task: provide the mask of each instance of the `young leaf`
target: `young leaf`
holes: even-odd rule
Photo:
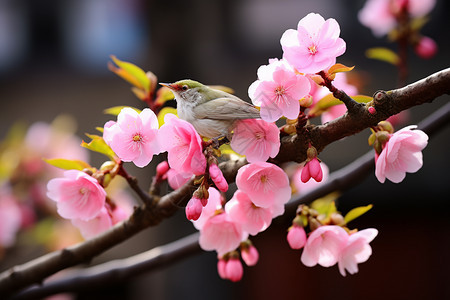
[[[335,204],[335,200],[340,196],[340,192],[332,192],[324,197],[317,199],[311,203],[311,208],[315,209],[319,214],[323,214],[324,215],[328,218],[331,214],[337,211],[337,209]]]
[[[328,76],[332,77],[334,79],[335,74],[337,73],[344,72],[348,72],[354,69],[354,66],[350,67],[344,65],[339,63],[337,63],[329,68],[328,72]]]
[[[101,136],[89,134],[85,134],[92,139],[91,142],[87,143],[83,141],[82,142],[81,146],[86,148],[92,151],[98,152],[107,156],[112,160],[114,161],[116,156],[112,149],[109,147]]]
[[[113,55],[109,56],[119,68],[117,68],[110,64],[109,69],[138,88],[144,90],[148,93],[150,86],[150,81],[146,74],[142,69],[135,65],[131,63],[122,61],[118,59]]]
[[[173,93],[169,88],[165,87],[160,87],[162,88],[159,88],[156,94],[156,97],[154,102],[156,106],[161,106],[166,102],[175,98]]]
[[[375,48],[371,48],[367,50],[366,51],[366,55],[368,58],[381,60],[391,64],[396,65],[398,64],[400,59],[399,58],[397,54],[391,50],[387,48],[382,47],[379,47]]]
[[[354,208],[347,213],[344,218],[344,221],[347,223],[357,218],[365,213],[370,210],[373,206],[371,203],[370,205],[358,207]]]
[[[82,171],[82,170],[87,168],[91,168],[91,166],[87,163],[83,161],[79,160],[59,159],[44,159],[44,161],[53,166],[66,170],[78,170]]]

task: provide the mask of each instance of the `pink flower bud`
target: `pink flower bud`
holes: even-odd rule
[[[228,279],[226,273],[226,269],[227,261],[226,261],[222,258],[220,258],[218,259],[217,268],[219,276],[223,279]]]
[[[209,173],[211,178],[215,184],[218,189],[223,192],[226,192],[228,189],[228,184],[223,175],[223,174],[219,168],[216,164],[211,164],[209,167]]]
[[[320,164],[320,163],[317,158],[313,158],[309,163],[309,169],[311,177],[315,179],[318,183],[319,182],[321,181],[323,177],[322,170]]]
[[[304,183],[308,182],[311,177],[309,169],[309,162],[307,162],[304,166],[301,173],[301,181]]]
[[[167,161],[162,161],[164,162],[159,163],[156,168],[156,174],[158,178],[162,178],[169,170],[170,169],[169,165]]]
[[[368,107],[368,112],[373,115],[376,114],[376,110],[373,106],[369,106],[371,107]]]
[[[425,59],[429,59],[433,57],[436,54],[437,50],[437,46],[436,42],[432,39],[428,37],[422,37],[419,41],[415,46],[415,51],[418,56]]]
[[[233,282],[236,282],[241,280],[243,275],[243,267],[241,261],[237,258],[233,258],[232,256],[227,262],[225,268],[225,272],[227,276],[227,278]]]
[[[200,216],[202,212],[203,206],[201,200],[201,199],[194,197],[190,199],[185,209],[187,219],[196,221]]]
[[[259,254],[256,248],[252,245],[249,246],[244,248],[241,252],[241,256],[247,266],[253,266],[258,262],[259,258]]]
[[[289,246],[293,249],[299,249],[303,248],[306,243],[307,237],[306,238],[306,233],[303,227],[298,225],[294,225],[290,227],[290,228],[287,235],[287,240],[289,244]]]

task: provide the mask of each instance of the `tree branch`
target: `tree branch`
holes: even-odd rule
[[[73,271],[62,278],[47,283],[40,287],[33,287],[19,294],[13,299],[35,299],[59,293],[86,290],[95,287],[121,281],[143,273],[148,272],[186,258],[201,251],[198,242],[199,233],[195,233],[171,243],[164,245],[125,259],[112,261],[89,268]],[[330,174],[329,179],[318,187],[304,194],[294,196],[286,206],[285,216],[294,214],[298,205],[309,203],[334,191],[344,191],[356,185],[374,171],[374,152],[370,151],[350,164]],[[450,102],[418,124],[418,128],[424,131],[431,137],[450,123]]]
[[[194,189],[192,180],[181,188],[166,195],[149,205],[144,204],[136,209],[130,219],[118,224],[109,230],[94,238],[66,249],[50,253],[22,265],[16,266],[0,274],[0,294],[6,296],[32,284],[41,282],[45,278],[61,270],[90,260],[113,246],[118,244],[149,226],[154,226],[160,223],[163,219],[171,216],[177,209],[188,201]],[[282,138],[279,155],[271,161],[278,164],[283,162],[292,161],[301,162],[306,159],[306,152],[309,141],[321,152],[327,145],[346,136],[357,133],[364,129],[375,125],[380,121],[405,109],[430,101],[441,95],[450,93],[450,69],[446,69],[401,89],[385,92],[378,92],[370,105],[374,106],[377,112],[374,116],[364,109],[361,115],[355,116],[347,114],[325,125],[309,125],[305,135],[295,135]],[[238,169],[248,162],[244,159],[236,161],[231,161],[220,165],[228,182],[233,182]]]

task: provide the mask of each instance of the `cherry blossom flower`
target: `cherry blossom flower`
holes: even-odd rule
[[[263,120],[269,122],[273,122],[277,120],[283,115],[289,119],[293,119],[297,118],[300,111],[300,107],[299,100],[307,95],[310,90],[310,85],[309,81],[306,77],[296,74],[295,70],[282,60],[273,59],[269,61],[269,65],[263,65],[257,70],[258,79],[250,85],[248,92],[253,104],[261,107],[260,113]]]
[[[304,247],[306,243],[307,239],[305,230],[304,230],[303,226],[301,226],[294,224],[294,225],[290,227],[287,236],[287,240],[289,244],[289,246],[293,249],[300,249]]]
[[[222,192],[226,192],[228,189],[228,184],[222,172],[216,164],[211,164],[209,167],[209,174],[214,183],[218,189]]]
[[[243,166],[239,170],[236,178],[236,182],[238,189],[247,194],[253,203],[257,206],[265,208],[270,208],[272,211],[272,217],[276,217],[284,212],[284,204],[288,202],[291,196],[291,188],[289,184],[289,180],[287,174],[279,167],[273,164],[265,162],[258,162]]]
[[[104,125],[104,140],[112,149],[122,161],[129,162],[133,162],[136,166],[141,167],[147,166],[152,159],[154,154],[159,154],[161,151],[158,143],[157,134],[159,126],[157,118],[153,111],[147,108],[139,114],[131,108],[126,107],[122,109],[117,118],[117,122],[112,124],[111,120]]]
[[[167,114],[165,117],[165,123],[160,129],[159,133],[161,146],[163,150],[168,152],[168,160],[170,167],[179,172],[188,173],[199,175],[204,174],[206,167],[206,159],[203,153],[202,140],[192,125],[188,122],[178,118],[172,114]]]
[[[200,231],[199,243],[202,249],[206,251],[215,250],[221,256],[239,247],[241,241],[247,239],[248,233],[244,232],[241,225],[232,220],[226,212],[222,212],[207,219]]]
[[[55,178],[49,181],[47,185],[47,196],[54,201],[57,202],[57,211],[63,218],[70,219],[80,219],[86,221],[94,218],[99,214],[105,203],[106,192],[96,179],[83,172],[76,170],[69,170],[64,172],[64,178]]]
[[[282,35],[280,42],[284,51],[283,58],[299,72],[306,73],[316,73],[328,68],[336,63],[336,58],[344,53],[346,49],[346,45],[343,39],[339,38],[340,32],[340,27],[336,20],[331,18],[326,20],[320,15],[315,13],[310,13],[299,21],[297,30],[289,29]]]
[[[302,263],[307,266],[310,267],[314,266],[318,264],[324,267],[329,267],[337,263],[342,251],[346,245],[349,237],[346,231],[342,227],[334,225],[325,225],[318,228],[311,233],[305,245],[301,258]]]
[[[193,176],[195,174],[191,173],[180,172],[172,168],[167,171],[166,176],[169,184],[171,188],[175,190],[179,188],[189,181]]]
[[[371,29],[374,35],[379,37],[385,35],[397,25],[396,16],[401,10],[403,5],[407,4],[407,10],[412,17],[423,17],[431,11],[435,5],[436,1],[434,0],[411,0],[407,1],[401,0],[368,0],[358,14],[358,18],[361,23]]]
[[[423,166],[423,160],[422,151],[426,146],[428,142],[428,137],[422,130],[412,130],[418,126],[412,125],[400,130],[391,135],[387,143],[383,147],[383,149],[379,155],[375,154],[375,159],[376,163],[375,174],[378,180],[383,184],[386,178],[395,183],[401,182],[406,177],[406,172],[411,173],[417,172]]]
[[[105,207],[102,208],[96,217],[88,220],[76,219],[71,220],[72,224],[79,229],[81,234],[85,239],[89,239],[103,232],[112,227],[113,221],[110,215]]]
[[[248,232],[251,235],[255,235],[264,230],[271,224],[272,218],[272,212],[270,208],[264,208],[256,206],[244,192],[237,190],[234,195],[232,199],[226,203],[225,210],[233,221],[241,224],[244,231]]]
[[[304,183],[308,182],[312,177],[316,182],[321,182],[323,177],[323,173],[321,168],[320,163],[317,158],[318,157],[315,157],[309,161],[306,162],[302,170],[301,175],[301,181]]]
[[[266,161],[270,157],[274,158],[278,154],[280,146],[280,132],[278,128],[274,123],[270,123],[259,119],[246,119],[238,122],[234,130],[234,133],[230,145],[233,150],[242,155],[245,155],[249,163],[261,161]]]
[[[20,208],[16,200],[7,187],[2,184],[0,188],[0,241],[0,248],[4,247],[8,247],[13,245],[16,239],[16,233],[20,230],[22,222],[22,213]]]
[[[372,254],[372,250],[369,244],[373,239],[377,236],[378,232],[376,229],[371,228],[362,230],[350,235],[347,244],[341,253],[339,259],[338,264],[339,270],[342,276],[346,276],[346,269],[350,274],[354,274],[358,272],[358,268],[357,264],[367,261],[371,254]]]
[[[241,247],[241,256],[243,260],[246,264],[248,266],[255,266],[259,259],[259,254],[255,246],[251,245],[248,246],[244,247]]]

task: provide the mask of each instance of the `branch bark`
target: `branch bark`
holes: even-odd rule
[[[159,224],[162,220],[171,216],[181,206],[185,205],[194,190],[194,186],[191,181],[181,188],[162,197],[153,205],[149,206],[145,204],[137,208],[130,219],[118,224],[111,229],[92,239],[68,248],[48,254],[19,266],[14,267],[0,274],[0,295],[9,295],[34,283],[40,283],[47,277],[61,270],[84,262],[88,262],[93,258],[144,229]],[[320,152],[329,144],[344,137],[358,133],[362,130],[375,125],[380,121],[405,109],[431,101],[441,95],[450,93],[450,69],[446,69],[401,89],[385,92],[380,91],[375,94],[373,103],[368,104],[374,106],[377,112],[374,116],[368,112],[365,106],[361,106],[361,113],[357,116],[347,114],[325,125],[308,125],[307,134],[282,137],[280,151],[277,157],[271,161],[278,164],[289,161],[301,162],[306,159],[306,152],[309,141]],[[233,182],[238,169],[246,163],[245,159],[220,164],[227,181]]]
[[[145,272],[149,272],[161,267],[171,264],[195,254],[199,253],[201,249],[198,244],[198,232],[176,241],[125,259],[113,261],[85,269],[72,271],[63,278],[49,282],[40,287],[33,287],[18,295],[13,299],[35,299],[59,293],[86,290],[95,287],[129,279]],[[350,164],[330,174],[328,181],[305,194],[294,196],[286,206],[285,216],[294,215],[298,205],[309,203],[334,191],[344,191],[356,185],[374,171],[374,152],[370,151]],[[418,124],[418,128],[424,131],[431,137],[450,123],[450,102]],[[290,222],[290,218],[286,218],[286,223]]]

